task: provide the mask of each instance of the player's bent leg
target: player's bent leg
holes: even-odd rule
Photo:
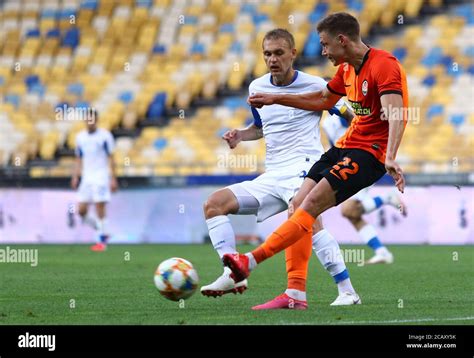
[[[349,273],[346,267],[344,259],[339,246],[334,237],[325,229],[321,225],[321,229],[313,235],[313,249],[320,262],[327,271],[333,278],[338,288],[338,296],[334,302],[330,305],[345,305],[360,304],[361,302],[360,298],[353,287],[350,278]]]
[[[236,214],[239,210],[239,203],[237,198],[233,192],[228,188],[224,188],[213,193],[204,204],[203,208],[209,232],[209,235],[214,248],[221,259],[227,253],[236,253],[235,235],[227,214]],[[230,276],[231,272],[228,267],[224,267],[224,272],[215,281],[208,285],[201,287],[201,293],[206,296],[214,297],[218,297],[228,293],[243,293],[247,288],[247,280],[242,280],[238,283]]]
[[[269,258],[290,246],[308,234],[312,236],[312,227],[317,217],[323,212],[336,204],[336,200],[335,193],[326,178],[322,178],[309,193],[303,201],[302,206],[296,210],[294,214],[273,233],[269,237],[266,242],[250,253],[245,254],[228,254],[224,255],[223,260],[224,264],[232,270],[234,278],[238,280],[244,279],[248,277],[252,269],[259,263]]]
[[[351,222],[351,223],[358,232],[362,227],[366,225],[366,222],[361,218],[364,213],[364,209],[360,201],[352,199],[349,199],[341,204],[341,212],[342,216]]]
[[[252,307],[253,310],[284,309],[293,309],[302,310],[307,309],[306,286],[308,266],[312,251],[312,239],[309,234],[285,250],[286,265],[288,282],[286,292],[263,304]],[[313,229],[316,227],[316,231],[319,231],[320,221],[316,220]],[[289,210],[289,215],[294,207],[293,202]]]
[[[312,251],[312,243],[311,236],[308,235],[289,247],[285,251],[286,265],[288,282],[287,287],[284,293],[265,303],[252,307],[253,310],[284,309],[292,309],[303,310],[307,308],[306,291],[306,286],[308,266]]]
[[[336,204],[335,195],[328,181],[324,177],[319,183],[314,186],[305,198],[299,208],[295,210],[294,214],[271,235],[267,241],[258,248],[251,252],[257,264],[283,250],[308,235],[312,236],[312,228],[318,216],[324,211]]]
[[[366,261],[366,264],[373,264],[382,263],[391,264],[394,260],[393,255],[382,243],[379,239],[376,229],[370,224],[363,220],[362,216],[365,212],[361,201],[352,199],[350,199],[342,204],[341,211],[342,215],[349,220],[356,230],[363,241],[374,251],[375,255],[370,259]]]
[[[306,295],[306,290],[307,270],[312,251],[312,242],[311,237],[308,233],[308,235],[286,249],[285,254],[288,283],[286,291],[282,294],[263,304],[257,305],[251,308],[254,310],[280,309],[296,309],[298,310],[307,308]],[[301,203],[306,196],[316,184],[314,180],[306,178],[295,196],[290,202],[288,209],[288,216],[290,217]]]
[[[310,170],[307,177],[315,179],[318,183],[306,197],[300,207],[295,212],[290,219],[283,224],[270,236],[266,242],[250,253],[244,254],[224,255],[223,260],[225,265],[230,267],[236,279],[245,279],[256,265],[293,244],[309,232],[312,233],[312,226],[316,218],[326,210],[346,200],[362,189],[371,185],[382,177],[386,172],[385,167],[371,154],[362,150],[354,149],[342,149],[333,147],[331,151],[335,154],[331,160],[335,163],[330,170],[325,162],[323,166],[318,166],[319,161]]]
[[[285,249],[285,253],[287,274],[288,281],[286,293],[290,298],[297,300],[306,302],[306,286],[308,266],[312,251],[312,243],[311,236],[307,235],[292,245]],[[315,181],[309,178],[306,178],[298,192],[289,204],[288,213],[289,218],[299,206],[305,197],[312,189],[316,185]],[[315,220],[315,226],[319,226],[319,221]]]
[[[79,205],[78,211],[80,216],[82,220],[82,223],[87,225],[96,230],[98,229],[98,220],[93,216],[89,214],[88,209],[88,202],[80,202]],[[103,251],[105,250],[105,246],[99,242],[99,243],[96,244],[91,246],[90,249],[93,251]]]
[[[97,229],[97,222],[94,216],[91,215],[88,210],[88,202],[79,202],[78,207],[78,213],[81,218],[82,223],[85,224],[89,226],[95,230]]]
[[[78,213],[83,220],[85,219],[88,213],[88,203],[84,202],[79,202],[78,207]]]
[[[236,253],[235,242],[235,235],[229,219],[227,215],[237,213],[239,209],[239,204],[237,199],[233,192],[228,187],[217,191],[210,195],[203,207],[210,238],[214,248],[221,259],[225,253]]]
[[[286,249],[285,252],[286,266],[288,281],[287,289],[285,293],[290,297],[302,301],[306,301],[306,286],[308,266],[312,251],[312,240],[310,235],[307,236],[298,241]]]
[[[399,210],[402,215],[406,217],[407,215],[407,209],[405,203],[401,199],[401,198],[396,191],[390,191],[387,195],[383,196],[379,195],[374,197],[368,193],[364,194],[359,198],[361,204],[363,208],[363,214],[367,214],[372,212],[378,209],[384,205],[390,205]]]

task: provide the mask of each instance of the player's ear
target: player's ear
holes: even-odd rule
[[[339,43],[343,46],[347,45],[348,41],[348,37],[342,34],[339,34],[337,39]]]
[[[296,58],[297,54],[297,49],[295,48],[294,47],[291,51],[293,58],[294,60]]]

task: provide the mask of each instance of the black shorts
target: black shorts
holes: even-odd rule
[[[371,185],[381,178],[386,172],[385,166],[380,162],[370,153],[361,149],[333,147],[321,156],[321,158],[312,167],[306,177],[319,182],[322,178],[326,178],[336,194],[336,205],[337,205],[354,195],[362,189]]]

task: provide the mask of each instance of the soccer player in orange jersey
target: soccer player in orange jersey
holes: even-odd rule
[[[351,104],[356,115],[344,136],[314,164],[293,201],[296,212],[274,232],[261,246],[246,254],[228,254],[223,257],[224,264],[232,270],[234,279],[239,280],[246,278],[257,265],[301,239],[312,235],[312,226],[317,217],[328,209],[341,203],[364,188],[373,184],[387,172],[394,178],[396,187],[403,193],[405,182],[402,170],[395,160],[407,120],[408,95],[405,72],[395,57],[386,51],[369,47],[361,41],[358,20],[348,13],[334,13],[321,20],[317,27],[322,47],[322,52],[334,65],[339,67],[334,77],[324,90],[297,95],[258,93],[249,97],[249,105],[259,108],[266,105],[278,104],[308,110],[317,111],[331,108],[342,96],[346,96]]]

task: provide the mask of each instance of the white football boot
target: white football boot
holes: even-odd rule
[[[367,261],[366,260],[366,264],[392,264],[394,261],[394,257],[392,253],[385,249],[386,250],[381,251],[377,253],[371,258]]]
[[[232,271],[228,267],[224,267],[224,273],[219,277],[212,283],[208,285],[201,287],[201,292],[204,296],[213,297],[219,297],[225,294],[232,293],[238,293],[242,294],[246,290],[248,286],[246,279],[242,281],[235,283],[234,279],[230,277]]]
[[[360,297],[355,293],[348,292],[344,292],[337,297],[335,301],[330,304],[332,306],[339,306],[362,304]]]
[[[406,206],[398,194],[394,191],[392,191],[388,196],[386,200],[387,200],[387,204],[388,204],[394,207],[405,217],[407,216],[407,210]]]

